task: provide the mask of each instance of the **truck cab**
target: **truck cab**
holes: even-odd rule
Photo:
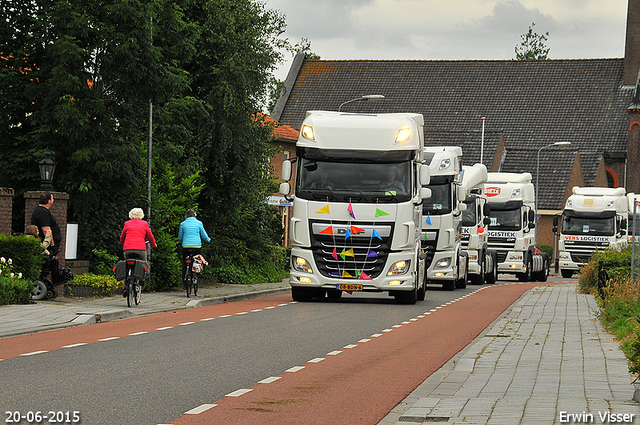
[[[559,266],[562,276],[568,278],[588,262],[595,251],[610,248],[620,249],[627,241],[627,225],[629,206],[629,199],[625,194],[625,188],[579,187],[572,187],[572,195],[567,199],[558,227],[558,218],[554,216],[554,232],[559,234],[558,250]]]
[[[470,284],[494,284],[498,274],[497,268],[496,253],[488,249],[487,242],[487,229],[490,222],[489,214],[490,208],[487,197],[484,193],[484,185],[488,178],[486,166],[478,163],[471,166],[463,166],[463,174],[462,187],[466,194],[465,200],[466,210],[462,212],[462,226],[461,237],[463,250],[467,252]]]
[[[485,186],[485,193],[491,208],[488,235],[488,248],[497,252],[498,273],[513,274],[521,281],[529,281],[533,280],[546,281],[549,269],[549,258],[547,254],[538,252],[536,247],[535,200],[534,186],[531,181],[531,173],[508,173],[498,172],[489,174]]]
[[[296,146],[297,173],[290,230],[292,250],[290,279],[292,298],[296,301],[309,301],[314,298],[340,298],[344,292],[355,293],[362,291],[387,292],[401,303],[414,304],[425,297],[424,274],[424,258],[420,249],[420,223],[423,198],[428,198],[429,167],[423,165],[423,117],[419,114],[357,114],[326,111],[309,111],[303,123]],[[284,161],[280,192],[288,196],[291,190],[292,162]]]
[[[431,197],[424,200],[422,208],[422,231],[421,240],[422,248],[426,256],[426,280],[428,284],[442,285],[445,290],[452,290],[466,287],[468,278],[467,256],[462,247],[461,239],[462,211],[467,206],[462,202],[465,198],[465,192],[461,189],[462,179],[462,149],[458,147],[424,147],[424,163],[430,167],[430,183],[428,187],[431,192]]]

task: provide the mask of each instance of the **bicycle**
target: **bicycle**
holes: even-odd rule
[[[183,280],[186,291],[186,295],[189,299],[192,289],[194,296],[197,296],[200,275],[204,266],[208,264],[202,255],[191,253],[186,256],[185,261],[186,266],[185,271],[185,275],[183,276]]]
[[[123,281],[124,290],[123,295],[127,300],[128,307],[139,304],[141,300],[141,284],[149,273],[148,263],[146,261],[140,260],[136,254],[132,253],[126,260],[118,263],[113,269],[115,276],[118,281]]]
[[[141,297],[141,287],[138,280],[135,276],[135,270],[138,259],[132,258],[126,259],[126,270],[125,287],[127,291],[127,304],[130,308],[134,302],[136,306],[140,303]]]

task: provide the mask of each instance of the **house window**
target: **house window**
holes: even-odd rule
[[[286,160],[290,159],[290,151],[286,150],[284,152],[284,160]]]
[[[607,167],[605,167],[607,179],[607,183],[609,188],[618,188],[619,186],[619,181],[617,175],[611,168]]]

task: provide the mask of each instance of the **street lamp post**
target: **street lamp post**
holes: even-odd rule
[[[341,110],[341,107],[347,104],[358,101],[380,100],[382,100],[386,98],[382,95],[363,95],[363,96],[344,102],[338,106],[338,112],[342,111]]]
[[[46,191],[53,192],[54,188],[52,184],[54,174],[57,163],[51,159],[51,155],[48,149],[44,153],[43,159],[38,162],[41,180],[40,191]]]
[[[544,146],[537,150],[537,163],[536,180],[535,193],[536,195],[535,200],[536,202],[535,206],[536,220],[538,220],[538,204],[539,182],[539,169],[540,157],[540,153],[543,149],[554,146],[560,146],[571,145],[571,142],[555,142],[555,143]]]

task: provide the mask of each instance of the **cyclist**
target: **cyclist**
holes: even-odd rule
[[[196,218],[197,214],[192,208],[186,211],[186,218],[180,225],[178,238],[182,248],[182,267],[183,287],[186,287],[186,273],[187,269],[186,260],[189,255],[194,255],[202,254],[202,243],[203,239],[207,243],[211,242],[210,238],[205,230],[202,222]]]
[[[120,238],[120,243],[123,248],[125,260],[131,257],[147,261],[146,241],[148,240],[151,247],[156,248],[157,246],[154,236],[147,222],[143,220],[144,214],[142,208],[133,208],[129,213],[130,220],[125,222]],[[127,288],[125,286],[123,293],[126,297],[126,292]]]

